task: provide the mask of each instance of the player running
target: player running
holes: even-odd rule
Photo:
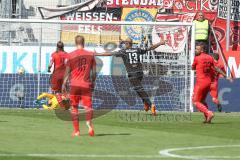
[[[214,116],[213,112],[209,110],[208,109],[207,105],[204,103],[207,95],[210,90],[210,88],[212,80],[212,75],[214,71],[214,62],[212,57],[206,53],[204,51],[204,46],[200,44],[199,43],[196,47],[196,55],[198,56],[195,56],[194,61],[192,65],[192,70],[196,70],[196,83],[194,87],[193,102],[196,107],[200,112],[204,113],[205,119],[205,123],[211,123],[211,121]]]
[[[51,87],[52,91],[56,93],[61,93],[62,86],[63,80],[64,75],[66,67],[65,65],[68,55],[64,50],[64,46],[63,42],[59,41],[57,44],[57,47],[56,52],[55,52],[51,55],[51,59],[50,63],[48,67],[48,72],[52,72],[50,71],[53,65],[54,67],[54,69],[50,79]]]
[[[153,50],[160,46],[165,44],[165,41],[162,41],[146,49],[134,48],[133,49],[133,44],[132,39],[128,38],[124,41],[121,42],[125,43],[125,45],[126,49],[122,49],[116,52],[110,53],[97,54],[95,55],[104,56],[112,56],[121,57],[123,60],[128,76],[130,83],[133,87],[133,88],[143,101],[144,105],[144,110],[147,111],[151,108],[152,115],[156,115],[156,108],[155,104],[152,103],[148,95],[144,89],[141,83],[141,82],[143,78],[143,69],[141,61],[141,55],[145,54],[148,51]]]
[[[213,75],[213,78],[210,89],[210,95],[212,96],[212,100],[217,106],[219,112],[223,111],[222,110],[222,107],[218,98],[218,83],[220,75],[225,76],[223,77],[227,78],[224,66],[223,64],[219,62],[219,54],[216,54],[216,53],[211,56],[213,56],[215,69],[219,71],[215,71]],[[232,81],[231,77],[229,80]]]
[[[69,54],[69,58],[67,62],[66,72],[64,77],[63,86],[63,90],[62,88],[63,94],[66,90],[66,85],[68,78],[70,81],[70,98],[72,109],[71,111],[74,130],[72,134],[72,136],[78,136],[80,135],[79,126],[79,116],[78,107],[80,100],[86,112],[86,123],[88,128],[88,132],[90,136],[94,136],[94,131],[92,121],[91,121],[93,113],[92,104],[92,90],[94,87],[94,85],[96,77],[96,65],[94,53],[86,50],[84,48],[84,37],[82,36],[76,36],[75,38],[76,50]]]

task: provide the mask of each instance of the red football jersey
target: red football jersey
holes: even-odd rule
[[[218,62],[214,61],[214,66],[222,70],[223,71],[225,71],[225,68],[223,64],[218,61],[216,61]],[[221,74],[219,72],[215,71],[214,72],[214,78],[213,76],[214,80],[213,78],[214,81],[218,81],[219,78]]]
[[[206,81],[206,83],[211,82],[211,81],[213,77],[213,75],[214,71],[213,73],[214,62],[213,58],[209,55],[205,53],[201,53],[201,54],[195,57],[192,66],[193,69],[196,69],[196,73],[197,81]]]
[[[59,68],[64,66],[67,58],[68,58],[68,54],[66,52],[60,51],[58,52],[54,52],[51,56],[52,60],[54,64],[54,70],[58,69]]]
[[[70,86],[74,86],[86,88],[90,88],[92,85],[91,76],[90,78],[92,67],[96,65],[95,61],[94,52],[92,52],[82,49],[78,49],[69,54],[69,58],[67,64],[67,65],[70,69],[71,74],[70,77]]]

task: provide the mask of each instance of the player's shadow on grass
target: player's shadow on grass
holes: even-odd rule
[[[95,136],[100,136],[98,137],[103,136],[128,136],[132,134],[128,133],[115,133],[117,134],[113,133],[108,133],[104,134],[105,133],[101,134],[95,134]]]
[[[202,123],[205,125],[228,125],[232,123],[230,122],[212,122],[207,124]]]

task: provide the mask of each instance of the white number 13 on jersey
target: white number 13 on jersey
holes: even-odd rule
[[[139,62],[138,61],[137,53],[129,53],[129,56],[130,64],[134,64]]]

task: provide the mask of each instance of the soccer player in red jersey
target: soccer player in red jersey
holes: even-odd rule
[[[79,117],[78,106],[80,101],[86,112],[86,123],[88,127],[88,132],[90,136],[94,136],[94,133],[92,121],[91,121],[93,113],[92,104],[92,90],[94,87],[94,85],[96,77],[96,67],[95,56],[93,52],[88,51],[84,49],[84,37],[82,36],[76,36],[75,38],[75,42],[77,49],[71,53],[69,54],[69,58],[67,63],[66,72],[64,77],[63,88],[63,93],[65,93],[67,80],[69,79],[70,83],[70,99],[72,108],[71,112],[73,125],[74,129],[72,136],[78,136],[80,135],[79,126]]]
[[[215,54],[211,55],[213,56],[215,69],[216,69],[213,75],[213,77],[210,89],[210,95],[212,96],[212,100],[217,106],[219,112],[223,111],[222,110],[222,108],[220,102],[218,98],[218,82],[220,75],[221,75],[226,78],[227,78],[224,66],[223,64],[219,62],[219,55],[215,53]],[[229,78],[230,81],[233,81],[231,80],[233,79]]]
[[[196,83],[194,88],[193,101],[194,104],[199,111],[203,113],[206,119],[205,123],[210,123],[212,119],[214,116],[213,112],[209,110],[208,109],[207,105],[205,105],[205,99],[207,95],[210,90],[210,88],[212,80],[212,76],[214,69],[214,64],[213,59],[211,56],[204,52],[204,45],[199,44],[199,45],[196,46],[196,55],[198,56],[195,56],[194,61],[192,65],[192,69],[195,70],[196,70]]]
[[[53,72],[50,79],[51,87],[52,91],[56,93],[61,93],[62,85],[65,71],[66,67],[65,65],[68,55],[64,50],[64,46],[63,42],[59,41],[57,44],[57,47],[56,52],[55,52],[51,55],[51,59],[50,63],[48,67],[48,72],[52,72],[50,71],[52,67],[53,65],[54,67]]]

